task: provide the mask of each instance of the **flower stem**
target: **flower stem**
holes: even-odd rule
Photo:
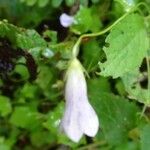
[[[142,5],[148,9],[148,7],[145,3],[141,2],[142,3],[137,4],[135,7],[131,8],[131,10],[126,13],[118,19],[111,25],[105,29],[99,32],[93,33],[89,33],[81,35],[78,39],[73,48],[72,53],[73,58],[78,56],[79,51],[79,47],[81,42],[83,38],[92,37],[94,37],[102,35],[109,31],[117,24],[121,21],[128,15],[132,12],[136,10],[138,7]]]
[[[145,111],[147,107],[148,106],[144,105],[142,111],[140,115],[140,120],[144,115]]]
[[[72,53],[73,57],[77,57],[77,56],[79,52],[79,46],[83,38],[90,37],[94,37],[99,36],[104,34],[110,30],[119,22],[123,19],[129,14],[127,13],[122,16],[111,25],[107,28],[99,32],[95,33],[91,33],[85,34],[80,36],[73,48],[73,49]]]

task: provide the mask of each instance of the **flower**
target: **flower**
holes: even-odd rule
[[[97,117],[96,113],[90,104],[88,100],[87,93],[87,87],[86,83],[82,66],[78,60],[79,59],[74,58],[71,62],[66,75],[65,97],[66,102],[66,106],[63,118],[61,122],[61,127],[66,134],[72,141],[77,142],[78,142],[83,135],[84,134],[91,137],[94,137],[98,131],[99,125],[98,117]]]
[[[70,16],[65,13],[61,14],[61,15],[59,19],[60,20],[60,24],[64,27],[68,27],[72,25],[74,21],[74,17]]]

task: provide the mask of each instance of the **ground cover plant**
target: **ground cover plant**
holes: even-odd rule
[[[0,150],[100,150],[150,150],[150,0],[0,0]]]

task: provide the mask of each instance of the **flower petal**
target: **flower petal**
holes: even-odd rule
[[[84,76],[83,69],[79,61],[76,58],[71,61],[71,62],[66,75],[66,84],[65,91],[66,107],[63,119],[62,120],[62,127],[64,131],[70,139],[74,141],[74,142],[78,142],[84,133],[89,136],[93,137],[97,133],[99,125],[98,118],[94,110],[91,106],[88,101],[87,94],[87,88],[86,81]]]
[[[79,121],[79,113],[71,107],[70,107],[68,108],[67,108],[65,112],[64,117],[62,120],[61,124],[62,128],[66,134],[72,141],[77,142],[79,141],[83,134],[84,133],[80,130]]]
[[[64,13],[60,16],[60,18],[59,19],[61,24],[63,27],[67,27],[71,26],[74,21],[74,18],[73,17],[68,15]]]
[[[65,96],[66,101],[67,103],[71,101],[75,102],[76,104],[80,103],[81,100],[86,100],[87,94],[87,87],[83,71],[80,64],[78,60],[74,60],[70,66],[70,68],[68,69],[66,81]]]
[[[79,121],[81,129],[84,133],[85,134],[91,137],[94,137],[98,131],[99,127],[99,121],[96,113],[92,107],[89,103],[88,101],[87,103],[85,103],[81,106],[79,107],[83,107],[81,109],[82,112],[80,113],[81,115],[79,117]]]

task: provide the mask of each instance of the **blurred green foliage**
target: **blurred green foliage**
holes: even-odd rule
[[[76,0],[0,0],[0,46],[5,45],[3,53],[6,53],[6,60],[10,50],[6,45],[12,46],[11,52],[15,54],[15,49],[24,51],[26,55],[20,55],[10,63],[15,67],[9,72],[4,72],[0,70],[0,95],[0,150],[46,150],[65,149],[86,150],[90,149],[95,150],[99,149],[104,150],[149,150],[150,124],[150,115],[149,111],[150,101],[150,90],[147,82],[150,78],[149,72],[147,68],[149,59],[147,52],[150,48],[149,44],[150,38],[149,32],[150,22],[150,9],[148,0]],[[65,108],[64,97],[64,75],[67,68],[68,62],[71,57],[73,47],[79,35],[87,33],[93,33],[101,31],[111,25],[121,16],[128,12],[142,1],[147,7],[142,5],[135,11],[128,15],[108,32],[98,37],[84,38],[81,44],[79,58],[90,76],[87,80],[90,101],[97,113],[100,121],[100,128],[97,136],[92,139],[88,137],[83,137],[79,143],[74,143],[67,138],[64,134],[60,132],[59,125]],[[62,27],[59,21],[59,17],[64,12],[74,16],[75,23],[68,28]],[[34,72],[33,63],[27,56],[29,54],[33,57],[37,66],[36,79],[32,81],[28,80]],[[27,69],[31,67],[31,72]],[[2,55],[0,52],[0,60]],[[5,44],[4,39],[7,41]]]

